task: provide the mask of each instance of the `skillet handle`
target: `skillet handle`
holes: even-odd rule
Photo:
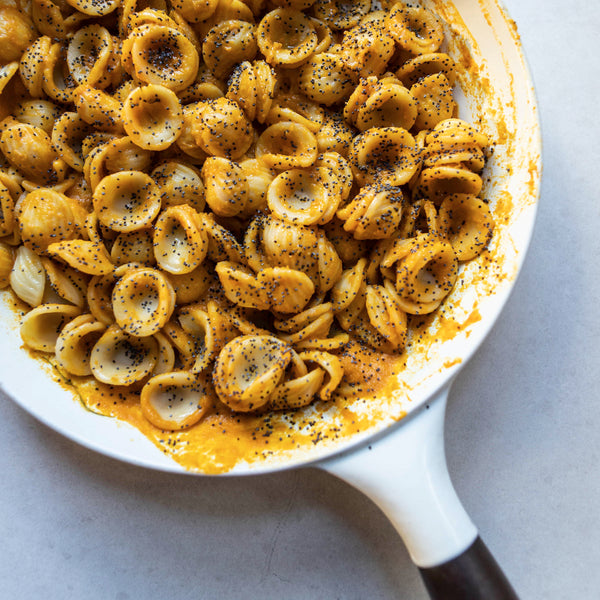
[[[462,505],[451,482],[446,465],[443,430],[449,384],[426,406],[409,414],[396,426],[367,443],[320,462],[318,466],[349,483],[370,497],[388,517],[401,536],[413,561],[419,569],[432,600],[515,600],[517,597],[500,569],[479,538],[475,527]]]

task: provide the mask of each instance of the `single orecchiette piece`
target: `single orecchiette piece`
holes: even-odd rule
[[[108,175],[101,180],[95,189],[93,196],[94,208],[102,225],[118,232],[130,232],[146,227],[152,223],[160,211],[161,203],[157,187],[153,179],[147,174],[141,171],[124,171]]]
[[[187,111],[184,111],[184,129],[182,136],[186,136],[186,128],[190,138],[200,150],[209,155],[227,158],[234,160],[244,155],[249,148],[253,141],[253,127],[240,107],[237,103],[226,98],[219,98],[214,100],[201,101],[187,107]]]
[[[78,239],[52,243],[47,248],[47,252],[49,256],[60,259],[68,265],[81,272],[91,275],[103,275],[111,273],[115,268],[103,243]]]
[[[404,350],[407,338],[407,314],[400,306],[401,302],[391,280],[386,280],[384,285],[368,285],[366,291],[366,301],[365,306],[370,322],[392,347],[396,351]]]
[[[257,276],[258,283],[264,289],[271,309],[279,313],[296,313],[301,311],[306,305],[315,291],[315,286],[311,279],[303,272],[285,267],[274,267],[261,270]]]
[[[182,274],[191,272],[202,263],[208,252],[208,238],[198,213],[190,205],[183,204],[164,208],[155,224],[153,236],[154,252],[157,263],[164,270],[174,274]]]
[[[397,240],[389,249],[381,264],[382,268],[388,268],[395,265],[396,273],[396,289],[400,298],[401,308],[410,314],[427,314],[436,309],[444,298],[449,294],[453,287],[457,276],[457,259],[451,244],[442,238],[426,234],[421,234],[415,238],[411,238],[404,240]]]
[[[473,195],[465,194],[453,194],[445,198],[440,205],[438,216],[438,224],[441,234],[447,237],[452,246],[459,261],[468,261],[479,255],[488,244],[493,232],[494,222],[489,207],[485,202]]]
[[[228,261],[222,261],[217,264],[215,269],[223,289],[223,291],[228,300],[242,307],[253,308],[261,310],[267,310],[270,306],[270,301],[267,294],[267,290],[261,285],[252,271],[242,265],[233,263]]]
[[[154,252],[152,233],[151,229],[141,229],[131,232],[123,232],[118,234],[113,243],[110,252],[111,260],[117,265],[122,265],[128,263],[135,262],[150,266],[156,264],[156,260]]]
[[[17,61],[25,50],[37,37],[34,25],[28,15],[16,7],[12,6],[8,3],[0,7],[0,21],[2,24],[0,31],[0,63],[4,64],[13,61]]]
[[[60,193],[49,189],[41,188],[31,192],[25,196],[19,204],[19,210],[17,216],[21,238],[24,245],[39,253],[45,252],[49,245],[57,241],[71,240],[82,236],[85,225],[85,212],[79,203]]]
[[[112,294],[112,307],[116,321],[120,328],[132,335],[139,337],[146,337],[157,333],[169,321],[175,306],[175,292],[168,278],[160,271],[150,268],[134,268],[127,271],[115,284]]]
[[[335,315],[340,325],[344,330],[348,331],[356,320],[363,309],[365,305],[367,284],[366,283],[366,274],[367,258],[361,258],[352,268],[344,270],[341,277],[331,291],[331,298]]]
[[[40,257],[31,250],[25,246],[18,246],[15,257],[9,277],[9,281],[12,289],[19,298],[31,306],[35,307],[41,304],[45,289],[45,284],[46,280],[45,271]]]
[[[301,67],[298,82],[299,89],[309,98],[316,102],[329,106],[344,100],[351,92],[354,86],[353,75],[344,62],[341,56],[333,53],[322,52],[314,55]]]
[[[407,184],[418,169],[421,159],[421,152],[413,136],[404,129],[397,127],[371,128],[354,138],[349,155],[349,161],[355,178],[360,185],[378,182],[397,186]]]
[[[261,159],[269,167],[281,170],[291,168],[312,166],[318,155],[316,136],[305,125],[293,122],[278,122],[265,129],[256,143],[256,157]]]
[[[398,228],[402,217],[403,207],[403,195],[400,187],[380,184],[363,186],[350,203],[337,211],[338,218],[344,221],[344,230],[351,232],[358,239],[383,239],[391,237]]]
[[[309,225],[322,225],[331,220],[341,200],[342,191],[334,171],[327,167],[314,167],[308,170],[296,169],[290,169],[277,176],[270,185],[267,194],[268,205],[272,213],[277,217],[292,224]]]
[[[330,400],[333,393],[340,383],[342,379],[344,372],[342,364],[338,357],[327,352],[317,351],[312,350],[310,351],[304,351],[299,353],[300,359],[306,362],[315,363],[325,371],[327,376],[325,385],[321,387],[318,393],[319,398],[323,400]]]
[[[348,69],[352,71],[356,77],[378,76],[385,72],[387,66],[394,54],[395,48],[394,40],[388,32],[383,21],[371,20],[362,23],[345,32],[342,40],[340,55]]]
[[[180,161],[167,161],[154,168],[151,175],[158,187],[162,209],[173,205],[188,204],[198,212],[202,212],[205,207],[205,201],[204,186],[199,171],[192,166]]]
[[[202,177],[204,182],[206,202],[216,215],[227,217],[247,214],[249,201],[249,187],[241,166],[237,163],[221,157],[208,157],[202,168]]]
[[[149,84],[132,90],[123,105],[123,125],[126,132],[133,141],[142,148],[157,151],[167,149],[179,136],[183,127],[183,113],[179,99],[173,91],[164,85]]]
[[[141,25],[133,30],[123,43],[122,52],[122,62],[125,69],[134,79],[146,84],[157,84],[162,85],[176,92],[184,89],[195,80],[199,65],[199,55],[192,42],[176,28],[154,23]]]
[[[438,73],[443,73],[451,85],[454,85],[456,77],[456,63],[448,54],[435,52],[417,56],[405,62],[396,72],[396,76],[402,81],[405,86],[409,88],[424,77]]]
[[[58,367],[70,374],[83,377],[92,374],[90,360],[92,349],[106,329],[106,325],[98,321],[90,314],[83,314],[76,317],[63,327],[55,343],[55,350]]]
[[[258,47],[270,65],[284,65],[288,67],[297,66],[306,60],[314,51],[318,42],[318,37],[312,20],[300,11],[288,8],[278,8],[265,15],[259,24],[256,33]]]
[[[441,121],[448,119],[454,116],[457,109],[457,105],[453,98],[451,85],[446,77],[443,73],[437,73],[423,77],[410,87],[410,92],[418,102],[418,115],[415,122],[415,126],[420,130],[431,129]]]
[[[106,330],[93,347],[90,359],[91,370],[95,378],[102,383],[121,386],[129,386],[142,380],[152,372],[158,359],[158,344],[152,336],[142,338],[129,335],[114,323]]]
[[[224,21],[212,27],[206,36],[202,45],[202,56],[205,64],[217,78],[225,79],[238,63],[251,60],[255,57],[257,50],[256,40],[254,34],[254,25],[245,21],[232,19]]]
[[[331,303],[322,303],[307,309],[290,318],[283,320],[275,320],[274,325],[276,329],[283,333],[278,336],[285,341],[295,346],[302,341],[315,339],[320,340],[328,337],[331,326],[333,324],[334,316]]]
[[[140,396],[140,404],[144,417],[155,426],[164,430],[182,430],[195,424],[201,419],[212,404],[212,399],[207,389],[207,385],[196,376],[186,371],[175,371],[155,375],[144,384]]]
[[[441,23],[434,13],[427,9],[417,5],[413,5],[397,2],[391,9],[386,19],[386,23],[389,33],[403,49],[415,55],[431,53],[438,50],[443,40],[443,31]]]
[[[54,352],[56,344],[60,331],[66,322],[77,316],[80,312],[79,308],[75,306],[63,304],[42,304],[29,311],[24,317],[21,325],[20,332],[22,340],[28,347],[38,351],[49,352]]]
[[[42,261],[50,286],[59,297],[65,301],[81,308],[85,307],[87,287],[89,277],[67,265],[61,264],[43,256]]]
[[[54,103],[48,100],[41,100],[33,99],[21,102],[14,112],[15,118],[21,122],[40,128],[50,135],[52,131],[55,121],[62,115],[62,110]]]
[[[111,84],[107,74],[113,51],[113,38],[107,29],[98,24],[90,24],[78,29],[70,39],[67,50],[67,62],[71,76],[79,84],[86,84],[100,88],[104,88]]]
[[[292,348],[286,343],[272,336],[246,335],[236,338],[227,344],[220,352],[216,362],[213,377],[215,388],[220,400],[236,411],[246,412],[258,409],[267,404],[271,395],[280,381],[292,356]]]
[[[74,90],[73,99],[77,113],[84,122],[100,130],[122,134],[123,130],[122,113],[122,102],[117,98],[102,90],[97,89],[87,84],[82,84]]]

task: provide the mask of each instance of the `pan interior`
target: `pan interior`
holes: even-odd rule
[[[405,355],[398,360],[397,373],[387,377],[387,383],[372,397],[361,397],[314,404],[293,413],[272,413],[244,418],[230,417],[210,423],[210,437],[206,428],[170,434],[154,432],[137,411],[129,411],[129,423],[96,414],[93,403],[85,410],[70,386],[56,377],[51,365],[33,357],[21,347],[14,304],[7,292],[0,295],[0,385],[3,391],[36,417],[67,436],[102,453],[137,464],[159,469],[210,474],[264,472],[313,461],[366,439],[403,418],[449,381],[474,351],[496,319],[514,283],[530,237],[535,215],[541,169],[540,141],[534,93],[514,24],[495,0],[434,0],[423,3],[437,12],[446,24],[446,51],[467,68],[459,72],[455,94],[460,106],[460,117],[478,125],[494,142],[494,152],[487,165],[483,196],[489,199],[497,227],[487,252],[461,267],[459,280],[441,310],[419,321]],[[391,370],[389,360],[373,367]],[[363,361],[373,361],[373,356],[364,356]],[[85,383],[80,381],[80,390],[85,391]]]

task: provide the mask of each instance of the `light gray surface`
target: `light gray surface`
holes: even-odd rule
[[[600,384],[600,219],[598,119],[600,64],[597,54],[600,2],[511,0],[506,3],[519,28],[536,83],[543,127],[545,167],[539,216],[530,252],[515,291],[494,330],[453,387],[447,419],[447,450],[451,474],[465,506],[523,599],[596,599],[600,591],[600,406],[598,399]],[[39,424],[0,394],[0,598],[165,599],[393,599],[419,600],[427,597],[403,546],[381,513],[364,496],[329,476],[313,469],[247,479],[200,479],[156,473],[118,463],[81,448]]]

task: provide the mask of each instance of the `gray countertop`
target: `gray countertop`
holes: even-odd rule
[[[544,173],[539,214],[530,250],[516,288],[494,329],[453,386],[447,416],[447,452],[451,476],[469,514],[523,599],[594,599],[600,597],[600,274],[600,187],[596,179],[600,170],[599,130],[600,64],[598,57],[600,3],[581,0],[509,0],[505,1],[518,27],[536,84],[544,137]],[[29,416],[0,393],[0,598],[176,599],[423,599],[427,596],[400,540],[380,511],[358,491],[314,468],[243,479],[201,479],[149,471],[105,458],[66,440]]]

